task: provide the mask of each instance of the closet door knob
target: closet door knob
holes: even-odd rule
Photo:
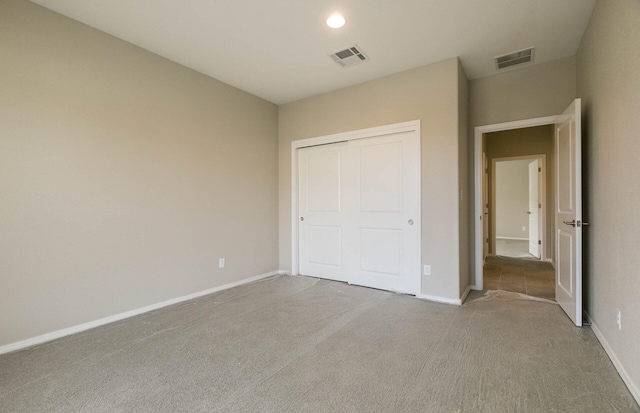
[[[409,225],[413,225],[414,223],[415,222],[411,219],[409,219],[408,222]]]

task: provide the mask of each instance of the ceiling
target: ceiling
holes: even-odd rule
[[[497,73],[492,57],[531,46],[536,46],[534,65],[574,55],[596,0],[228,0],[31,0],[36,3],[181,64],[277,104],[286,103],[457,56],[461,59],[465,72],[471,80]],[[341,68],[328,55],[355,44],[359,45],[371,61],[348,68]],[[324,22],[334,12],[341,12],[348,20],[342,29],[331,29]]]

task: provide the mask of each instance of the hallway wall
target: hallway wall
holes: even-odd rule
[[[527,213],[529,206],[529,163],[533,160],[514,160],[497,162],[493,171],[495,178],[495,190],[496,238],[519,238],[528,239],[529,229],[529,217]]]

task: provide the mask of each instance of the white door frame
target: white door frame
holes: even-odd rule
[[[364,129],[323,136],[298,140],[291,142],[291,239],[291,249],[292,247],[291,261],[292,275],[299,275],[299,264],[298,260],[299,248],[299,241],[298,236],[299,232],[298,219],[299,215],[298,202],[298,149],[306,147],[342,142],[351,140],[368,138],[401,133],[416,133],[420,138],[421,134],[421,129],[420,120],[406,122]],[[419,287],[418,293],[421,293],[421,273],[418,273],[416,282]],[[422,249],[422,238],[420,234],[420,252]]]
[[[547,216],[546,209],[547,196],[546,179],[546,154],[535,154],[531,155],[527,155],[508,157],[493,158],[491,162],[492,167],[491,182],[491,208],[489,212],[491,217],[492,240],[495,248],[496,242],[496,204],[496,181],[495,166],[497,162],[520,160],[540,160],[541,173],[538,186],[539,190],[539,202],[541,205],[538,223],[538,234],[541,242],[540,249],[540,260],[544,262],[547,258],[546,249],[547,244],[546,233],[546,220]],[[494,250],[492,255],[496,255]]]
[[[474,243],[474,253],[475,283],[471,288],[475,290],[483,290],[483,227],[482,218],[483,214],[482,203],[482,155],[483,151],[482,144],[484,134],[494,132],[546,125],[554,124],[560,121],[561,115],[542,117],[482,126],[478,126],[474,128],[474,193],[474,228],[475,232]]]

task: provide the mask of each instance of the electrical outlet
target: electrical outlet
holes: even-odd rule
[[[431,266],[429,265],[424,265],[423,275],[424,274],[426,276],[430,276],[431,274]]]
[[[219,261],[219,268],[224,268],[225,266],[225,258],[220,258]]]
[[[621,312],[618,308],[616,317],[617,325],[619,330],[622,330],[621,319]]]

